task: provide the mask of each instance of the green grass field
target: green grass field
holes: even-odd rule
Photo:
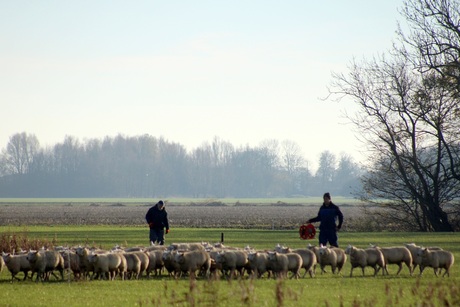
[[[398,266],[390,265],[390,276],[371,277],[372,269],[366,269],[366,276],[362,277],[359,270],[354,270],[354,277],[349,278],[350,264],[346,263],[341,275],[325,274],[317,274],[315,278],[308,277],[303,279],[278,281],[264,278],[259,280],[209,281],[199,279],[195,282],[186,279],[174,280],[164,277],[147,280],[62,282],[53,281],[46,283],[28,281],[10,283],[10,273],[5,268],[0,276],[0,306],[198,306],[409,306],[460,306],[460,270],[455,263],[448,278],[435,277],[431,269],[426,269],[422,277],[410,276],[407,268],[403,269],[400,276],[394,276]],[[148,241],[148,229],[141,227],[101,226],[88,227],[66,226],[42,227],[35,226],[23,227],[0,226],[1,234],[19,234],[30,239],[38,238],[42,240],[54,241],[56,245],[70,245],[87,244],[108,249],[117,244],[124,246],[146,245]],[[277,243],[292,247],[305,247],[307,243],[317,244],[317,240],[311,241],[300,240],[296,231],[247,230],[230,229],[200,229],[178,228],[166,236],[167,244],[174,242],[219,242],[223,233],[225,245],[240,247],[248,245],[257,249],[273,249]],[[460,256],[460,235],[456,233],[340,233],[339,242],[343,249],[349,244],[364,248],[370,243],[386,246],[399,245],[412,242],[426,246],[439,246],[454,253],[457,260]]]

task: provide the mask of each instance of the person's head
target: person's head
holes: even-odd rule
[[[164,203],[161,199],[157,204],[158,209],[162,210],[164,207]]]
[[[331,202],[331,197],[329,192],[325,192],[327,193],[324,193],[323,197],[323,201],[325,205],[329,205]]]

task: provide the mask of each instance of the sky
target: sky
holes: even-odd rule
[[[235,145],[256,147],[266,140],[291,141],[299,145],[305,158],[314,165],[323,151],[327,150],[337,155],[346,153],[358,161],[365,160],[365,146],[358,141],[356,132],[343,113],[354,109],[352,101],[326,99],[333,72],[345,72],[352,59],[371,58],[390,49],[394,39],[402,1],[337,0],[323,1],[298,0],[274,1],[199,1],[154,1],[48,1],[0,0],[0,149],[5,148],[12,134],[24,132],[36,135],[42,146],[50,146],[63,141],[66,136],[73,136],[81,141],[115,135],[136,136],[147,134],[181,144],[191,150],[217,138]]]

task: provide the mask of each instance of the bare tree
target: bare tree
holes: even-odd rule
[[[15,174],[26,174],[29,170],[29,168],[33,161],[35,155],[39,149],[39,142],[37,138],[34,134],[28,134],[25,132],[17,133],[11,136],[7,145],[6,150],[3,150],[1,158],[2,166],[3,169],[2,172],[4,175]]]
[[[455,20],[458,24],[458,5],[454,6],[448,1],[440,1],[439,9],[443,9],[447,15],[440,15],[435,6],[439,1],[406,1],[403,11],[409,22],[417,22],[421,26],[407,37],[403,37],[403,41],[412,43],[394,48],[389,58],[382,56],[369,61],[353,62],[349,68],[349,74],[335,74],[332,93],[348,96],[359,106],[359,112],[349,117],[358,129],[363,140],[368,144],[371,151],[369,158],[372,163],[367,176],[362,179],[365,192],[363,198],[369,200],[377,198],[386,199],[384,205],[393,211],[392,219],[421,230],[448,231],[453,230],[448,213],[453,212],[458,205],[454,200],[460,196],[460,182],[458,178],[460,159],[460,144],[458,136],[459,118],[459,95],[451,76],[444,73],[448,66],[458,62],[460,47],[459,25],[443,24],[446,16],[457,16]],[[457,48],[457,55],[438,56],[440,52],[452,53]],[[445,38],[452,42],[447,49],[443,47]],[[443,59],[448,59],[449,63],[442,64]],[[425,12],[427,7],[431,12]]]

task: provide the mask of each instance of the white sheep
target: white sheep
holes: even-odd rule
[[[3,259],[3,257],[0,257],[0,273],[1,273],[6,265]]]
[[[74,279],[77,280],[81,279],[83,273],[81,267],[80,262],[80,258],[76,253],[74,250],[69,249],[65,249],[60,251],[60,253],[62,256],[64,260],[64,268],[66,269],[70,269],[74,275]]]
[[[28,277],[28,272],[32,270],[32,268],[28,260],[27,259],[27,254],[21,254],[15,255],[8,253],[4,253],[3,251],[2,255],[2,259],[3,259],[6,266],[10,272],[12,276],[11,281],[15,280],[20,280],[16,275],[20,272],[24,272],[24,276],[23,281]]]
[[[90,251],[87,247],[78,246],[75,251],[79,258],[80,266],[81,271],[84,279],[89,278],[89,276],[92,280],[94,273],[94,264],[89,261],[88,256],[90,255]],[[93,274],[90,276],[91,272]]]
[[[185,251],[200,250],[205,250],[205,246],[201,243],[172,243],[166,248],[169,250],[181,250]]]
[[[321,246],[319,249],[319,262],[322,272],[325,272],[324,267],[330,264],[332,271],[334,275],[337,268],[338,269],[337,274],[339,274],[345,263],[347,259],[345,252],[341,249],[336,247],[331,247]]]
[[[395,275],[399,275],[402,269],[404,262],[409,269],[411,277],[413,273],[412,262],[413,262],[411,253],[409,249],[403,246],[385,247],[378,247],[372,244],[372,247],[379,248],[382,252],[384,256],[385,260],[384,272],[388,275],[389,273],[387,267],[388,264],[397,264],[399,268],[397,274]]]
[[[204,277],[209,277],[211,263],[211,259],[209,255],[206,251],[200,250],[191,250],[193,251],[177,252],[175,255],[175,261],[179,264],[181,272],[188,272],[191,279],[192,278],[196,278],[196,271],[200,271]]]
[[[287,277],[288,267],[288,263],[289,261],[286,255],[287,254],[282,254],[275,251],[269,251],[268,254],[268,258],[270,262],[270,266],[272,270],[273,274],[275,278],[282,278]]]
[[[248,264],[251,270],[251,276],[254,277],[261,278],[264,273],[268,272],[268,277],[270,277],[271,268],[269,259],[268,258],[268,254],[267,252],[259,251],[252,251],[248,253]]]
[[[442,276],[444,277],[445,275],[450,276],[449,271],[451,267],[454,263],[454,256],[451,252],[443,250],[431,250],[427,248],[423,248],[418,251],[418,255],[421,256],[422,260],[420,267],[420,274],[421,276],[425,267],[432,267],[436,276],[438,276],[438,269],[440,274],[444,268],[446,270]]]
[[[139,277],[143,277],[142,276],[147,269],[149,265],[150,260],[149,256],[146,252],[142,251],[133,251],[130,253],[136,254],[140,261],[141,262],[140,267]]]
[[[243,250],[223,250],[218,252],[215,260],[217,265],[221,265],[222,274],[228,278],[232,278],[235,276],[235,272],[239,272],[239,276],[243,276],[243,272],[246,267],[248,263],[247,252]]]
[[[165,250],[162,255],[162,259],[164,264],[164,267],[167,271],[169,275],[175,277],[179,274],[181,273],[180,270],[180,265],[176,262],[175,258],[175,254],[178,252],[174,250]]]
[[[94,273],[91,279],[94,279],[96,275],[103,277],[110,280],[114,280],[117,274],[120,273],[122,279],[124,279],[125,272],[127,271],[127,265],[126,260],[121,254],[117,253],[107,253],[103,254],[91,253],[88,257],[89,262],[93,264],[94,268]]]
[[[375,248],[371,248],[363,249],[357,248],[349,244],[345,251],[350,257],[351,268],[350,275],[351,278],[352,276],[353,269],[357,267],[361,267],[363,276],[365,275],[365,267],[368,266],[372,267],[374,270],[374,276],[376,276],[379,270],[382,269],[382,273],[385,263],[383,253],[379,249]]]
[[[119,253],[125,258],[127,267],[126,270],[126,274],[125,279],[130,279],[134,278],[135,279],[139,279],[140,274],[141,270],[141,261],[137,255],[135,254],[137,253],[130,252],[127,252],[123,253]]]
[[[156,249],[145,252],[149,258],[149,264],[146,270],[146,274],[148,278],[150,277],[150,273],[152,273],[152,271],[155,276],[161,275],[161,273],[164,267],[164,263],[162,258],[163,252],[167,249]]]
[[[418,246],[414,243],[409,243],[404,245],[407,249],[408,248],[411,253],[412,259],[412,272],[413,270],[413,273],[418,265],[421,270],[422,257],[418,255],[418,251],[422,249],[422,247],[420,246]],[[426,247],[430,250],[442,250],[442,248],[438,247]]]
[[[317,259],[316,255],[312,250],[308,249],[296,249],[292,250],[288,247],[284,247],[279,245],[275,247],[275,251],[282,253],[295,253],[299,254],[302,258],[302,266],[305,270],[304,274],[302,277],[304,278],[307,273],[307,271],[310,275],[310,278],[314,276],[317,263]]]
[[[63,275],[64,267],[64,260],[62,256],[59,252],[52,250],[40,250],[38,251],[30,251],[27,256],[29,262],[33,271],[37,272],[36,283],[40,280],[44,281],[49,279],[49,275],[51,272],[54,276],[54,270],[58,270],[61,276],[61,280],[64,280],[64,273]]]
[[[157,256],[158,254],[160,258],[162,255],[163,251],[160,250],[160,253],[158,253],[154,250],[150,251],[145,251],[145,253],[148,257],[149,258],[148,265],[145,271],[146,273],[146,277],[149,278],[150,278],[150,273],[152,273],[153,272],[156,276],[157,272]],[[163,262],[161,258],[160,262],[163,266]]]

